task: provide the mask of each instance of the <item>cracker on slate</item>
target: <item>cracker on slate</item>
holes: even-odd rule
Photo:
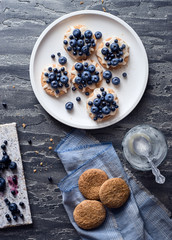
[[[4,178],[6,181],[6,188],[4,192],[0,192],[0,229],[3,228],[16,226],[32,224],[32,221],[30,209],[28,197],[25,180],[22,162],[20,151],[16,127],[16,123],[12,123],[8,124],[0,125],[0,147],[6,139],[8,142],[6,147],[6,151],[12,161],[16,162],[17,166],[17,169],[12,171],[12,170],[8,168],[1,172],[0,170],[0,176]],[[6,198],[12,203],[16,203],[20,212],[25,216],[22,220],[18,215],[18,219],[17,221],[13,220],[13,217],[6,204],[4,201],[5,197]],[[8,178],[13,176],[16,175],[18,179],[18,193],[15,197],[11,194],[10,189],[8,182]],[[7,214],[9,214],[11,218],[11,222],[8,222],[5,216]],[[24,207],[23,208],[19,205],[20,201],[24,203]],[[2,157],[2,151],[0,151],[0,160]]]

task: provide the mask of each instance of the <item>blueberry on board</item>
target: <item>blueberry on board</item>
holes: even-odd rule
[[[15,215],[14,214],[13,218],[16,222],[18,219],[19,218]]]
[[[58,87],[61,88],[63,87],[63,84],[60,82],[58,82]]]
[[[72,110],[73,108],[73,103],[72,102],[68,102],[65,104],[65,108],[68,110]]]
[[[105,100],[106,101],[109,103],[113,102],[114,98],[113,94],[109,93],[107,95],[106,93]]]
[[[92,36],[92,32],[90,30],[86,30],[84,34],[85,38],[89,38],[89,40]]]
[[[11,217],[8,217],[7,220],[9,222],[11,222]]]
[[[63,41],[64,45],[67,45],[69,43],[67,42],[69,41],[65,40]]]
[[[82,78],[77,76],[75,79],[75,83],[78,84],[80,84],[82,79],[80,79]],[[76,89],[75,88],[75,90],[76,90]]]
[[[22,207],[24,207],[24,203],[23,202],[19,202],[19,205]]]
[[[113,79],[112,77],[112,82],[114,85],[118,85],[120,83],[120,79],[118,77],[114,77]]]
[[[25,215],[21,214],[19,215],[22,220],[24,217],[24,216]]]
[[[18,208],[16,203],[10,203],[9,208],[9,209],[12,213],[16,213]]]
[[[60,92],[57,88],[55,92],[57,93],[55,94],[59,94],[59,92]]]
[[[86,45],[82,47],[81,51],[86,54],[89,53],[89,47]]]
[[[88,43],[87,46],[90,47],[91,47],[91,43]]]
[[[65,87],[68,88],[69,86],[69,84],[67,83],[65,83]]]
[[[6,146],[8,144],[7,140],[5,140],[4,143]]]
[[[91,79],[91,73],[88,71],[83,71],[81,77],[82,79],[87,81]]]
[[[69,73],[66,71],[65,70],[63,74],[66,75]]]
[[[111,65],[113,66],[117,66],[119,62],[119,59],[117,58],[113,58],[111,61]]]
[[[58,86],[58,82],[55,80],[51,82],[51,87],[53,88],[57,88]]]
[[[64,75],[60,77],[60,79],[61,83],[65,84],[68,83],[68,79],[69,80],[67,76]]]
[[[125,44],[122,44],[121,49],[123,49],[127,46]]]
[[[111,108],[111,111],[115,111],[116,109],[115,105],[114,107],[113,105]]]
[[[110,109],[108,106],[104,106],[102,109],[102,113],[107,115],[108,114],[109,114],[111,110]]]
[[[103,72],[103,78],[107,80],[109,80],[112,76],[112,75],[111,71],[107,70]]]
[[[95,47],[96,45],[96,43],[92,43],[92,47]]]
[[[77,87],[81,90],[83,89],[83,86],[81,84]]]
[[[92,106],[93,104],[92,100],[91,102],[90,100],[88,103],[89,106]]]
[[[93,81],[92,80],[88,80],[87,83],[88,85],[92,85]]]
[[[91,112],[95,114],[96,113],[97,113],[99,109],[97,108],[99,107],[93,106],[91,108]]]
[[[88,71],[92,73],[95,72],[96,69],[94,65],[93,66],[92,64],[88,66]]]
[[[79,52],[78,55],[81,56],[84,54],[81,52]]]
[[[100,105],[101,103],[101,99],[97,98],[96,97],[93,101],[93,103],[96,107]]]
[[[5,217],[8,218],[10,217],[9,214],[6,214]]]
[[[80,97],[76,97],[76,101],[80,102],[81,100],[81,98]]]
[[[4,201],[6,204],[7,205],[11,204],[10,203],[8,199],[6,198],[5,197]]]
[[[11,161],[10,166],[9,164],[9,168],[12,170],[14,170],[18,167],[17,166],[16,162]]]
[[[65,70],[65,68],[63,67],[60,69],[63,73]]]
[[[111,51],[114,52],[118,51],[119,47],[120,46],[116,43],[112,43],[110,46]]]
[[[81,33],[80,29],[74,29],[73,32],[73,36],[77,38],[80,38],[81,34]]]
[[[123,58],[119,58],[118,60],[119,62],[123,62]]]
[[[98,32],[95,32],[95,35],[96,39],[100,39],[102,37],[102,33],[100,31],[96,31]]]
[[[83,69],[83,64],[78,62],[75,64],[75,69],[78,71],[82,71]]]
[[[124,78],[127,77],[127,73],[125,72],[123,73],[122,74],[122,75]]]
[[[2,150],[6,150],[6,145],[4,144],[2,144],[1,147]]]
[[[54,59],[55,57],[55,55],[53,54],[51,54],[51,58]]]
[[[99,81],[99,76],[97,75],[93,75],[92,74],[91,79],[93,83],[98,83]]]
[[[6,182],[4,178],[0,177],[0,192],[3,192],[5,190],[6,186]]]
[[[109,52],[108,48],[104,47],[103,49],[102,47],[101,53],[106,56],[106,54],[107,56]]]
[[[67,58],[63,56],[61,56],[61,58],[60,56],[58,60],[61,65],[63,65],[67,63]]]
[[[87,44],[91,42],[89,38],[88,40],[86,37],[85,42],[86,44],[87,42]]]
[[[70,47],[71,46],[67,47],[67,51],[71,51],[73,49]]]
[[[72,39],[72,41],[71,39],[69,43],[71,47],[75,47],[77,45],[77,41],[74,39]]]

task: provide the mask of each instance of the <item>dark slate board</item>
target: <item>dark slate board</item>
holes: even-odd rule
[[[172,165],[171,161],[172,157],[172,134],[171,136],[172,122],[171,114],[172,106],[172,98],[171,94],[172,88],[172,68],[171,61],[172,57],[171,44],[172,34],[171,30],[172,22],[172,2],[168,0],[166,1],[155,0],[151,1],[147,0],[133,0],[129,1],[119,0],[116,1],[104,0],[103,5],[101,0],[87,0],[81,5],[79,0],[57,0],[45,1],[37,0],[33,1],[29,0],[0,0],[0,72],[1,76],[0,93],[0,103],[5,100],[9,107],[5,110],[0,104],[0,124],[4,123],[17,122],[19,138],[32,214],[34,222],[32,226],[2,230],[0,234],[3,240],[19,240],[23,239],[28,240],[78,240],[80,239],[70,223],[63,207],[61,195],[56,183],[65,176],[65,171],[60,161],[49,147],[54,145],[48,140],[52,137],[56,145],[60,141],[71,128],[55,120],[45,112],[36,99],[32,90],[29,77],[29,62],[32,49],[41,32],[52,22],[59,17],[72,11],[86,9],[91,9],[102,10],[102,6],[109,12],[121,18],[134,28],[142,40],[147,52],[150,66],[149,81],[144,95],[137,107],[122,121],[110,127],[103,129],[90,131],[94,137],[101,141],[112,141],[122,161],[126,163],[122,155],[121,142],[125,134],[128,130],[136,125],[144,123],[149,124],[159,129],[165,134],[169,147],[168,154],[160,169],[167,179],[165,185],[159,185],[154,182],[154,178],[150,172],[141,172],[133,170],[128,166],[133,173],[143,184],[146,187],[170,210],[172,210],[172,191],[171,187],[172,179]],[[51,175],[54,181],[51,185],[47,179]],[[33,145],[28,144],[28,139],[32,139]],[[26,124],[26,128],[21,127],[24,122]],[[37,168],[36,174],[32,171]],[[40,166],[40,162],[43,162],[43,166]]]

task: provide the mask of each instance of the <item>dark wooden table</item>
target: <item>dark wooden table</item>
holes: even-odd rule
[[[124,119],[116,124],[104,129],[90,131],[92,135],[101,141],[112,141],[122,161],[126,163],[122,156],[121,142],[126,132],[131,128],[139,124],[149,124],[159,129],[164,133],[168,143],[169,148],[167,157],[160,169],[167,179],[165,185],[159,185],[155,183],[154,178],[150,172],[141,172],[133,170],[128,166],[137,179],[170,210],[172,210],[172,190],[171,186],[172,182],[172,136],[171,132],[172,126],[172,119],[171,115],[172,105],[172,80],[170,75],[172,75],[172,66],[171,62],[172,56],[171,45],[172,33],[171,29],[172,25],[172,2],[169,0],[151,0],[132,0],[128,1],[120,0],[116,1],[104,0],[103,5],[101,0],[87,0],[80,4],[80,0],[53,0],[49,1],[33,0],[0,0],[0,101],[0,124],[4,123],[17,122],[20,143],[28,191],[33,219],[33,225],[31,226],[0,230],[0,240],[76,240],[80,239],[78,235],[70,223],[62,204],[61,194],[56,185],[66,174],[62,165],[53,150],[49,149],[50,146],[54,147],[71,129],[71,128],[57,121],[47,114],[38,102],[32,90],[29,75],[29,62],[32,49],[41,32],[52,22],[59,17],[72,11],[86,9],[104,10],[121,18],[129,24],[138,34],[143,42],[147,52],[149,60],[149,79],[147,87],[143,97],[137,107]],[[5,110],[2,105],[3,100],[9,106]],[[48,182],[48,176],[52,176],[53,180],[52,184]],[[32,146],[27,142],[32,139]],[[50,138],[53,138],[53,143],[50,142]],[[21,124],[26,124],[25,129]],[[39,165],[42,161],[43,165]]]

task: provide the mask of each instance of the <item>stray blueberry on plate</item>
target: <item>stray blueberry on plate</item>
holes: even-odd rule
[[[7,104],[4,102],[2,102],[2,106],[5,108],[7,108]]]
[[[114,85],[118,85],[120,83],[120,79],[118,77],[114,77],[113,79],[112,77],[112,82]]]
[[[80,102],[81,100],[81,98],[80,97],[76,97],[76,101]]]
[[[6,198],[5,197],[4,201],[8,206],[10,203],[8,199]]]
[[[10,217],[9,214],[6,214],[5,217],[8,218]]]
[[[60,57],[61,55],[60,51],[59,53],[58,51],[57,56]]]
[[[14,170],[18,167],[17,166],[16,162],[11,161],[10,166],[9,164],[9,168],[12,170]]]
[[[51,54],[51,58],[54,59],[55,57],[55,55],[53,54]]]
[[[73,109],[73,103],[72,102],[68,102],[65,104],[65,108],[70,111]]]
[[[52,182],[53,181],[52,177],[48,177],[49,182]]]
[[[96,31],[98,32],[95,32],[95,35],[96,39],[100,39],[102,37],[102,33],[100,31]]]
[[[122,74],[123,77],[127,77],[127,73],[125,72],[123,73]]]
[[[109,80],[112,76],[112,75],[111,71],[107,70],[103,72],[103,78],[107,80]]]
[[[63,65],[67,63],[67,58],[63,56],[61,56],[61,58],[60,56],[58,60],[61,65]]]

